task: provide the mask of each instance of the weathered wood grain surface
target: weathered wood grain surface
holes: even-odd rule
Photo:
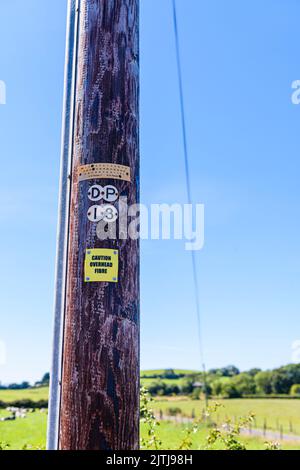
[[[60,428],[60,449],[89,450],[127,450],[137,449],[139,445],[139,242],[131,240],[100,241],[96,235],[96,225],[88,221],[87,213],[91,203],[86,195],[91,184],[114,184],[131,204],[139,201],[139,26],[139,0],[81,0],[76,93],[75,129],[73,157],[67,292],[64,333],[62,389]],[[119,283],[84,283],[84,258],[86,248],[114,248],[119,250]],[[93,163],[116,163],[131,166],[132,182],[100,180],[78,182],[76,170],[78,166]]]

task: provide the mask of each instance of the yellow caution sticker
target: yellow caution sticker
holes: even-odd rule
[[[119,254],[117,250],[109,249],[86,249],[85,266],[85,282],[109,282],[118,283],[119,258]]]

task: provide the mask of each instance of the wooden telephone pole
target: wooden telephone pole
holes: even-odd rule
[[[68,115],[70,158],[70,191],[67,224],[66,260],[62,264],[58,258],[58,266],[66,266],[65,293],[60,307],[63,311],[61,323],[61,372],[57,372],[57,356],[54,365],[52,386],[53,398],[49,413],[57,413],[57,447],[62,450],[136,450],[139,446],[139,241],[119,236],[119,201],[121,196],[127,197],[129,205],[139,203],[139,0],[76,0],[77,28],[72,28],[74,44],[72,81],[74,90],[73,109]],[[104,222],[107,230],[114,222],[118,237],[105,239],[99,235],[99,224]],[[61,381],[54,376],[61,373]],[[58,385],[59,394],[53,390]]]

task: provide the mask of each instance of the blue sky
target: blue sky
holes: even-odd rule
[[[291,82],[300,78],[299,29],[300,4],[295,0],[240,1],[236,0],[177,0],[187,115],[193,201],[206,204],[205,248],[197,254],[204,349],[208,368],[233,363],[243,369],[254,367],[274,367],[291,361],[291,343],[300,338],[299,311],[300,238],[299,143],[300,107],[291,103]],[[60,147],[66,12],[66,1],[52,0],[51,6],[44,0],[0,0],[0,78],[7,84],[7,105],[0,107],[1,201],[0,270],[0,338],[7,346],[7,363],[0,366],[0,381],[5,382],[25,379],[36,380],[49,368],[52,336],[52,310]],[[145,203],[186,202],[186,198],[171,4],[170,0],[141,0],[141,132],[142,198]],[[184,241],[144,241],[142,247],[142,368],[178,367],[199,369],[199,361],[190,254],[184,251]]]

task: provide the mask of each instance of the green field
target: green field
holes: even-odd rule
[[[9,449],[14,450],[19,450],[24,448],[24,446],[32,446],[36,448],[45,448],[46,438],[47,414],[48,413],[37,410],[35,412],[29,413],[25,419],[17,419],[16,421],[0,422],[0,449],[2,444],[9,444]],[[38,402],[41,400],[47,400],[49,391],[48,387],[21,390],[0,390],[0,401],[6,403],[22,400],[31,400],[34,402]],[[0,418],[11,415],[5,410],[0,410]]]
[[[163,421],[157,429],[157,435],[163,444],[162,447],[163,450],[177,450],[183,439],[186,433],[187,425],[173,423]],[[252,437],[239,436],[239,440],[244,444],[245,444],[248,450],[265,450],[267,439]],[[207,442],[206,440],[208,433],[208,429],[204,426],[200,431],[192,435],[193,446],[191,450],[205,450],[207,446]],[[300,443],[286,442],[281,444],[281,450],[300,450]],[[146,436],[147,430],[143,422],[141,425],[141,437]],[[212,447],[212,450],[224,450],[224,447],[219,443]]]
[[[156,375],[160,375],[165,371],[161,369],[159,370],[151,370],[141,371],[141,378],[154,376]],[[199,371],[192,370],[174,369],[174,373],[178,375],[185,375],[185,376],[197,374],[198,372]]]
[[[300,436],[300,400],[280,399],[232,399],[228,400],[219,400],[221,406],[211,419],[220,426],[228,416],[234,421],[237,417],[245,417],[252,411],[255,415],[255,421],[252,428],[263,429],[264,425],[267,429],[277,432],[281,429],[284,434],[291,434]],[[189,424],[183,424],[182,420],[193,417],[200,418],[204,407],[204,402],[186,397],[178,396],[176,397],[167,397],[155,398],[150,406],[158,417],[161,413],[168,419],[162,422],[158,432],[163,442],[163,449],[176,449],[182,440],[183,432]],[[28,414],[27,418],[9,422],[0,422],[0,443],[8,443],[11,449],[21,449],[26,445],[41,448],[45,447],[47,415],[38,410]],[[48,396],[48,387],[23,390],[0,390],[0,401],[7,403],[26,399],[34,401],[47,400]],[[195,449],[205,447],[205,440],[208,432],[204,425],[193,439],[193,445]],[[264,438],[251,438],[242,436],[241,440],[248,443],[251,449],[264,449]],[[142,381],[154,380],[148,376],[158,374],[162,371],[149,371],[142,374]],[[289,449],[300,448],[300,443],[284,442],[283,448]],[[171,420],[170,415],[175,407],[179,409],[177,422]],[[0,409],[0,418],[8,415],[8,411]],[[145,426],[142,422],[141,429],[142,436],[146,435]],[[180,379],[163,379],[173,382]],[[179,373],[185,371],[175,371]]]
[[[249,415],[251,412],[255,414],[255,420],[254,427],[261,429],[266,425],[267,429],[277,431],[281,426],[284,433],[292,433],[300,436],[300,400],[278,399],[232,399],[228,400],[217,400],[222,405],[214,416],[215,422],[220,422],[229,417],[234,420],[236,418]],[[165,414],[168,414],[168,410],[175,407],[181,409],[183,416],[191,417],[193,411],[197,418],[201,416],[204,407],[203,402],[183,397],[173,397],[175,398],[155,399],[151,406],[158,414],[160,410]]]
[[[162,381],[168,385],[175,385],[180,387],[186,378],[184,376],[183,378],[173,379],[165,379],[165,377]],[[148,388],[150,384],[159,380],[159,379],[145,377],[140,379],[141,383],[141,386]]]
[[[0,422],[0,444],[9,444],[9,450],[21,450],[25,446],[37,448],[44,448],[46,444],[46,437],[47,415],[48,414],[37,411],[28,415],[27,418],[9,422]]]
[[[174,369],[174,373],[178,375],[184,375],[184,377],[178,378],[172,379],[174,378],[164,378],[162,379],[158,377],[157,378],[154,376],[160,376],[165,372],[162,370],[152,370],[142,371],[141,374],[141,385],[147,388],[151,384],[160,380],[161,380],[168,385],[176,385],[180,387],[186,379],[189,376],[197,373],[197,371],[189,370]]]
[[[49,391],[48,387],[43,387],[39,388],[35,388],[22,390],[0,390],[0,402],[11,402],[21,400],[31,400],[33,401],[48,400]]]
[[[10,422],[0,423],[0,443],[5,444],[10,443],[9,450],[16,450],[36,448],[41,449],[45,448],[46,436],[46,430],[47,416],[37,411],[29,415],[26,419]],[[162,422],[157,429],[157,434],[163,443],[162,450],[177,449],[183,439],[187,425],[166,422]],[[206,445],[207,430],[204,426],[198,433],[193,435],[193,449],[197,450],[201,449],[205,449]],[[254,450],[262,450],[265,448],[264,439],[256,438],[241,437],[240,440],[246,444],[247,448]],[[283,443],[282,448],[288,450],[296,449],[300,451],[300,443],[291,443]],[[147,437],[147,428],[143,422],[141,425],[141,437]],[[218,444],[213,448],[222,450],[222,446]]]

